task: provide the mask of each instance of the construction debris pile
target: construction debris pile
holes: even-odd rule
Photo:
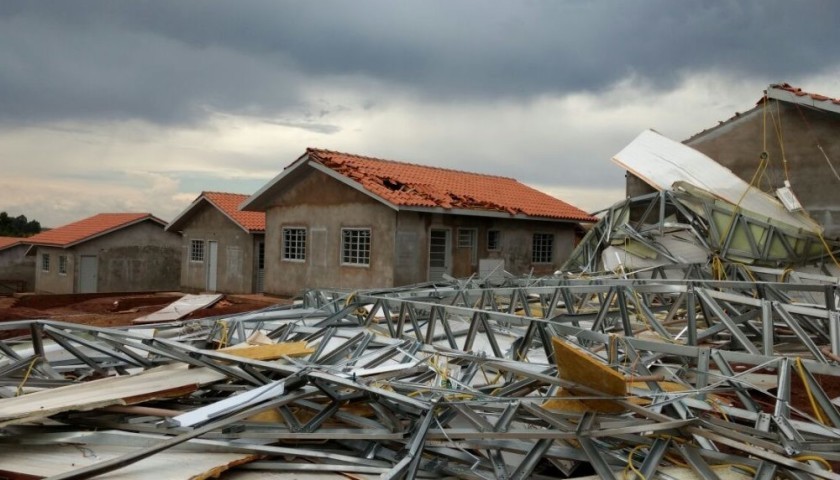
[[[496,289],[477,288],[470,282],[444,287],[348,293],[310,291],[302,304],[229,317],[119,329],[106,329],[48,321],[25,321],[2,324],[3,330],[31,332],[2,342],[0,418],[0,472],[52,478],[130,478],[167,472],[168,478],[200,478],[221,473],[227,479],[247,471],[342,473],[383,477],[528,478],[597,475],[603,478],[670,476],[674,478],[840,478],[828,468],[840,459],[840,414],[837,409],[840,342],[837,285],[744,282],[544,279]],[[792,300],[804,295],[815,301],[808,306]]]
[[[726,193],[684,178],[661,184],[660,192],[613,207],[581,243],[563,273],[549,278],[508,278],[504,285],[491,288],[476,279],[374,291],[308,290],[299,303],[224,317],[102,328],[43,320],[0,323],[0,477],[68,479],[99,478],[328,478],[455,478],[478,479],[565,478],[713,479],[836,478],[840,459],[840,283],[830,266],[831,247],[807,219],[751,194],[728,201]],[[626,150],[617,157],[643,176],[646,166]],[[645,134],[642,142],[649,146],[660,140]],[[661,158],[680,158],[679,150]]]

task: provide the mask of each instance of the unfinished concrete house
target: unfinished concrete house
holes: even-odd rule
[[[299,293],[303,288],[330,287],[349,289],[398,286],[442,279],[446,274],[458,277],[500,275],[504,272],[544,274],[552,272],[566,259],[574,247],[579,224],[596,220],[584,211],[509,178],[417,165],[317,149],[309,150],[241,205],[243,210],[266,213],[266,292],[286,295]]]
[[[25,242],[26,238],[0,236],[0,295],[28,291],[34,289],[35,275],[35,263],[34,258],[24,255],[29,247]]]
[[[248,195],[217,192],[203,192],[166,227],[167,231],[180,232],[182,236],[181,265],[181,290],[189,292],[257,293],[263,291],[265,238],[265,213],[240,211],[238,206],[247,199]]]
[[[178,290],[180,274],[180,237],[176,234],[164,231],[165,222],[149,213],[103,213],[44,232],[26,239],[31,246],[27,254],[35,257],[35,291],[41,293],[88,293]]]
[[[808,93],[787,84],[776,84],[769,87],[753,109],[740,113],[712,128],[703,131],[682,142],[719,162],[745,181],[765,192],[790,198],[790,191],[813,219],[824,227],[826,238],[840,238],[840,144],[840,100],[813,93]],[[654,191],[647,183],[632,174],[627,174],[627,197],[634,197]],[[785,182],[789,182],[790,190],[785,189]]]

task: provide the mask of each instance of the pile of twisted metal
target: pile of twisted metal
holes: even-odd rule
[[[507,277],[504,285],[489,287],[477,278],[399,288],[358,291],[309,290],[296,304],[225,317],[107,329],[38,319],[3,323],[0,351],[0,478],[290,479],[295,478],[660,478],[705,479],[840,478],[834,471],[840,463],[840,282],[831,266],[832,245],[806,223],[753,212],[737,199],[729,201],[682,180],[642,199],[631,199],[608,210],[579,246],[561,273],[545,278]]]

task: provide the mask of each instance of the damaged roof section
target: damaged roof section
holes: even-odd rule
[[[563,267],[565,271],[595,273],[622,272],[620,273],[647,272],[665,266],[701,267],[691,274],[700,278],[707,274],[720,278],[727,266],[748,265],[760,267],[785,268],[811,264],[827,275],[838,275],[837,257],[840,245],[822,238],[822,227],[801,210],[790,211],[776,198],[746,183],[727,169],[696,150],[651,131],[645,131],[613,158],[615,162],[659,191],[620,202],[601,213],[602,220],[591,229]]]
[[[241,208],[248,210],[258,210],[264,193],[273,188],[284,178],[304,164],[309,164],[349,185],[398,210],[430,210],[454,213],[488,213],[530,218],[572,221],[593,222],[598,220],[580,209],[510,178],[393,161],[320,149],[310,148],[304,155],[245,202]]]

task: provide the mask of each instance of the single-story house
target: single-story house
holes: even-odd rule
[[[34,258],[25,256],[25,254],[29,246],[26,242],[27,238],[0,236],[0,294],[6,294],[18,292],[30,291],[34,288],[35,276],[34,268],[35,264]]]
[[[40,233],[26,239],[31,246],[27,254],[35,257],[35,291],[41,293],[97,293],[114,292],[169,291],[178,290],[180,274],[180,235],[164,231],[165,222],[149,213],[104,213]]]
[[[264,275],[265,227],[265,213],[240,211],[238,206],[247,199],[248,195],[218,192],[203,192],[166,227],[167,231],[180,232],[182,236],[181,267],[181,290],[189,292],[260,293],[262,289]]]
[[[580,222],[592,222],[596,219],[580,209],[509,178],[399,162],[318,149],[309,150],[242,204],[242,210],[266,213],[266,257],[265,292],[291,296],[306,288],[337,288],[354,289],[388,287],[438,280],[447,275],[464,278],[475,274],[486,277],[495,272],[550,274],[561,265],[573,249]]]
[[[770,85],[754,107],[693,136],[683,143],[703,153],[731,170],[742,179],[766,192],[774,194],[788,182],[794,195],[812,218],[823,226],[826,238],[840,238],[840,126],[840,99],[803,91],[786,83]],[[627,196],[634,197],[652,191],[651,187],[635,176],[627,174]]]

